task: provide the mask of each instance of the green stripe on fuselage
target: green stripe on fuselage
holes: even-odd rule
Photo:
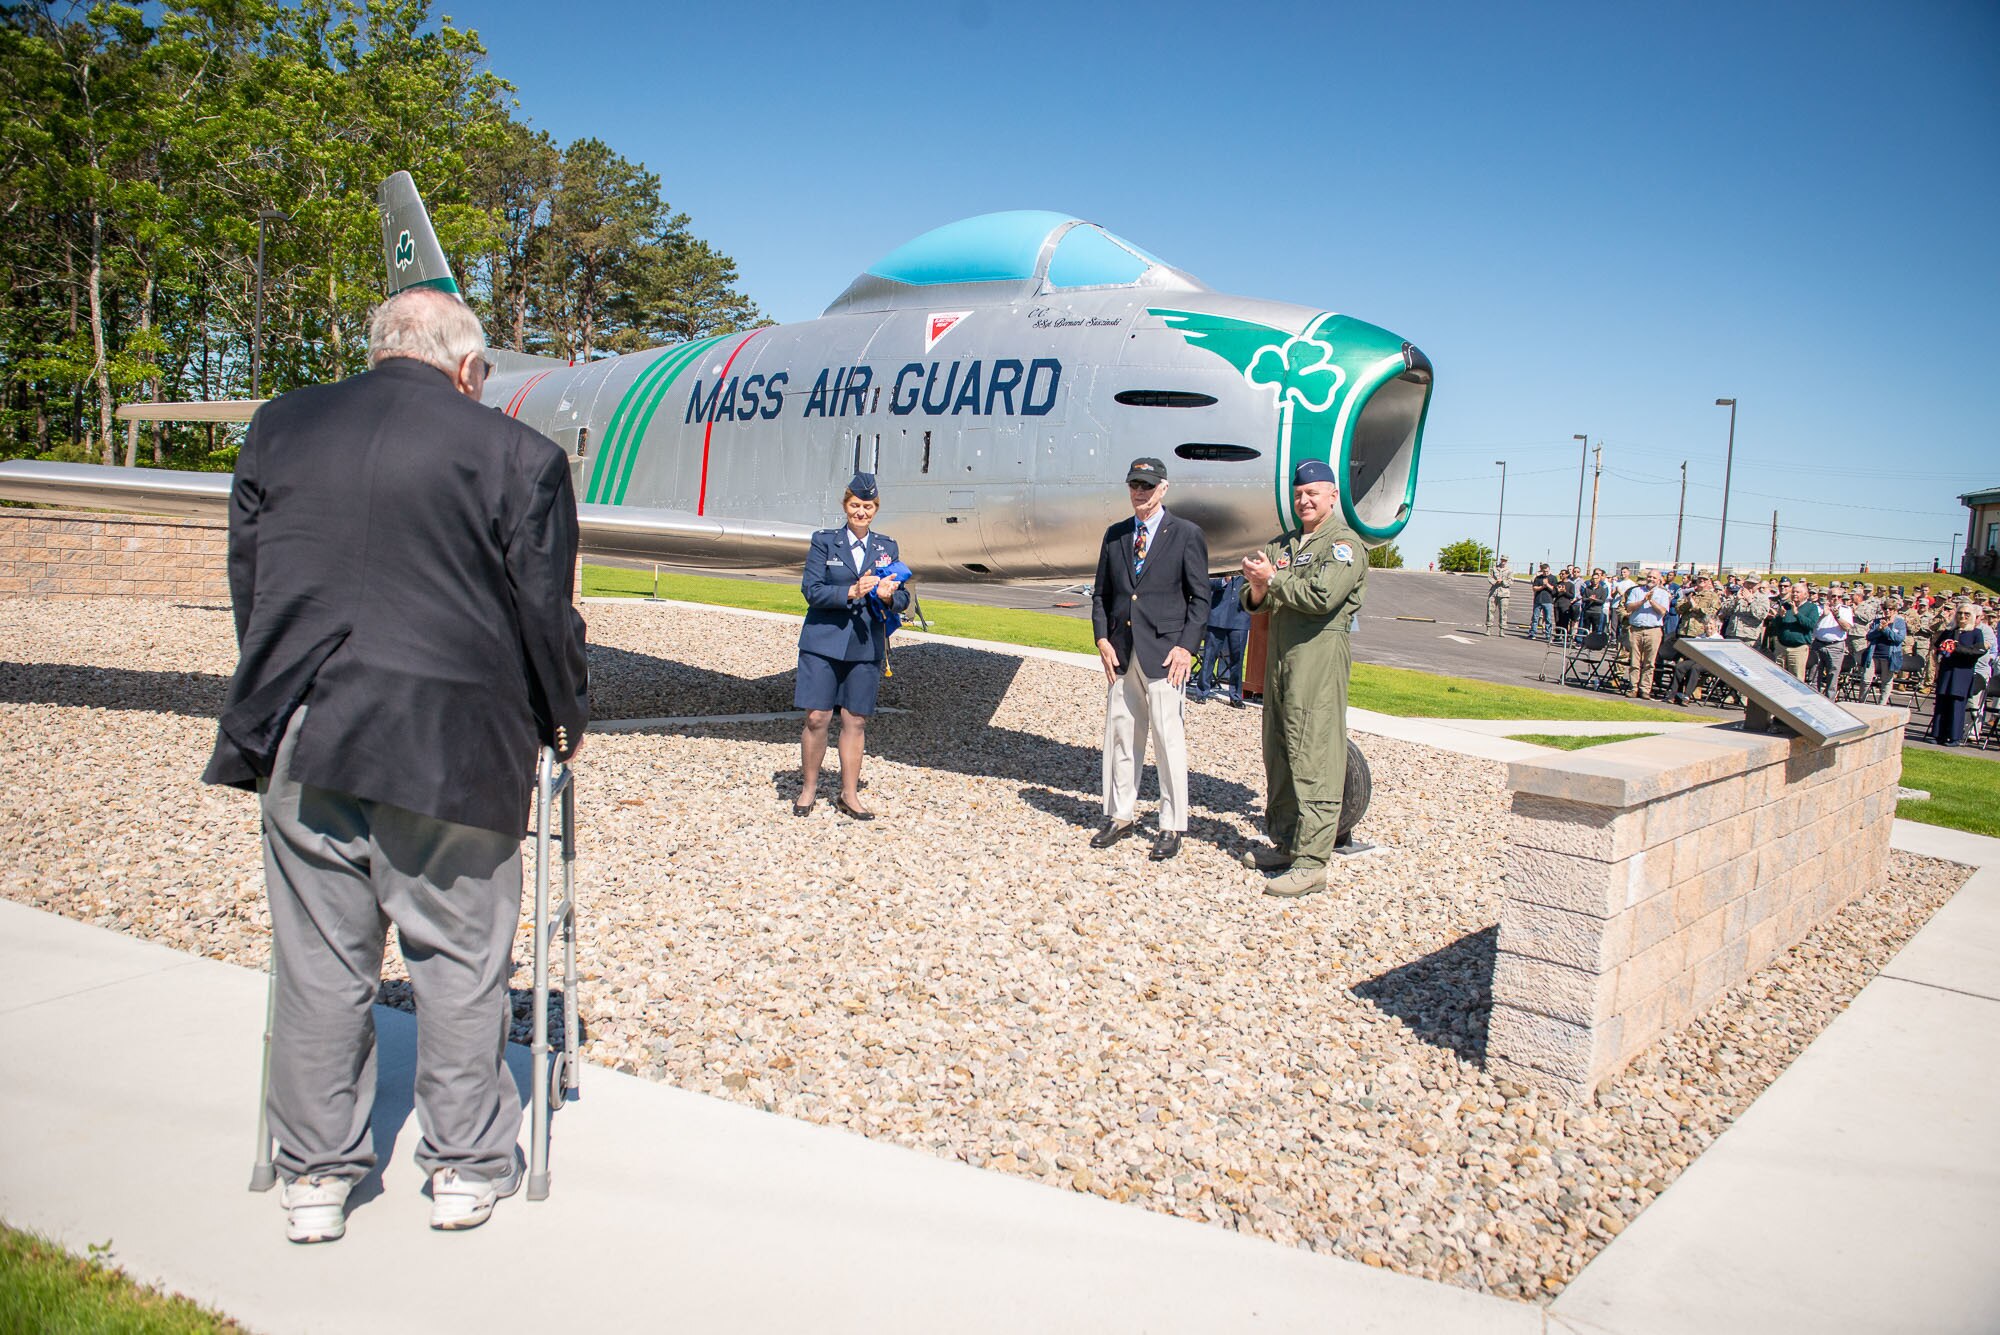
[[[611,504],[622,504],[644,440],[654,415],[683,370],[696,361],[726,336],[716,336],[691,344],[676,357],[674,366],[657,379],[645,398],[635,409],[635,420],[627,431],[631,442],[620,468]]]
[[[600,504],[612,488],[612,481],[617,475],[618,459],[627,440],[627,429],[632,405],[658,375],[664,372],[672,361],[678,349],[669,349],[658,356],[639,373],[621,398],[606,428],[602,444],[596,456],[586,500]]]
[[[598,454],[586,499],[593,503],[620,503],[643,435],[643,422],[650,422],[651,412],[680,370],[715,340],[711,339],[666,349],[638,374],[622,396],[607,427],[603,446]]]

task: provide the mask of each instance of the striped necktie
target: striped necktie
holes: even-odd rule
[[[1142,575],[1145,565],[1148,541],[1148,529],[1144,523],[1138,523],[1135,528],[1134,562],[1135,576]]]

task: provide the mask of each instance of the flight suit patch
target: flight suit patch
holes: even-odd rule
[[[1353,564],[1353,550],[1351,545],[1345,542],[1336,542],[1333,547],[1332,552],[1333,558],[1348,564]]]

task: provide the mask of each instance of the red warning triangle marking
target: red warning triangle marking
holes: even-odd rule
[[[969,315],[971,311],[931,312],[927,320],[925,352],[927,355],[938,341],[959,321]]]

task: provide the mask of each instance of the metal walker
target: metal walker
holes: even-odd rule
[[[543,1200],[550,1194],[548,1161],[552,1115],[580,1090],[580,1022],[577,1004],[575,861],[575,791],[573,770],[557,761],[553,749],[543,748],[538,756],[533,836],[534,883],[532,1029],[532,1070],[529,1099],[531,1129],[526,1193],[529,1200]],[[277,976],[275,953],[271,962],[263,1040],[255,1157],[249,1190],[268,1191],[276,1184],[268,1119],[268,1097]],[[548,1041],[550,955],[559,933],[563,948],[563,1044],[556,1050]],[[560,843],[561,899],[550,908],[551,844]],[[553,819],[560,820],[560,832],[555,832]]]

